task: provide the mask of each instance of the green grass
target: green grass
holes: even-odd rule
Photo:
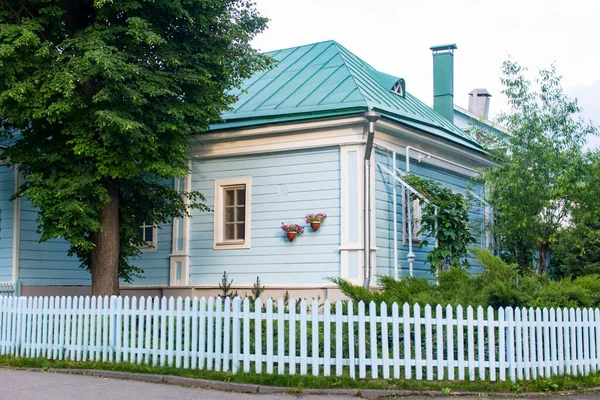
[[[304,389],[321,389],[330,388],[365,389],[440,391],[444,394],[463,391],[493,393],[507,392],[516,394],[532,392],[551,392],[564,390],[575,391],[581,391],[595,387],[600,386],[600,373],[593,374],[585,377],[560,376],[532,381],[520,381],[514,384],[509,382],[469,381],[432,381],[367,379],[352,379],[346,375],[338,377],[324,377],[257,374],[253,373],[239,373],[219,372],[203,370],[193,370],[170,367],[157,367],[127,363],[79,362],[41,359],[43,358],[29,359],[6,356],[0,356],[0,367],[55,369],[89,369],[176,376],[240,383],[287,387],[294,392]]]

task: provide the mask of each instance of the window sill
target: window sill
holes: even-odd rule
[[[143,253],[148,253],[157,252],[158,250],[157,246],[155,247],[138,247],[139,251]]]
[[[249,242],[239,241],[234,241],[230,242],[223,242],[215,243],[213,247],[214,250],[220,250],[241,249],[248,249],[250,248],[250,244]]]

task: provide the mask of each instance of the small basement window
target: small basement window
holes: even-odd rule
[[[140,227],[139,235],[140,235],[141,240],[146,243],[142,245],[138,248],[143,252],[148,252],[157,251],[158,241],[158,227],[155,225],[149,225],[144,222]]]
[[[215,180],[214,226],[214,249],[227,249],[250,248],[250,221],[251,177],[244,178],[235,178],[231,179]]]

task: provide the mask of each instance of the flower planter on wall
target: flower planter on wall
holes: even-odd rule
[[[319,222],[311,222],[311,228],[315,231],[317,231],[320,227],[321,223]]]
[[[297,237],[297,233],[295,232],[287,232],[287,238],[291,241],[292,241]]]

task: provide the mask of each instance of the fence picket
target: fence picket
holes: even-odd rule
[[[444,366],[443,368],[444,360],[444,350],[443,331],[444,325],[442,322],[442,306],[438,304],[436,307],[436,315],[435,319],[436,327],[436,357],[437,361],[436,368],[437,380],[444,380]]]
[[[529,355],[530,355],[529,340],[529,332],[530,322],[528,316],[528,310],[524,307],[520,309],[522,327],[523,341],[523,356],[524,376],[526,380],[530,380],[531,370],[531,365]]]
[[[490,305],[487,310],[488,320],[488,341],[489,363],[489,375],[490,381],[495,382],[496,380],[496,350],[495,341],[494,318],[494,310]]]
[[[289,304],[288,326],[289,326],[288,332],[289,332],[288,338],[289,342],[288,344],[289,372],[293,376],[296,372],[296,334],[295,336],[296,328],[296,299],[290,299]]]
[[[424,318],[425,328],[425,354],[426,376],[426,380],[433,380],[433,360],[432,349],[433,345],[432,332],[432,319],[431,306],[426,304],[425,309],[425,314]]]
[[[453,310],[451,305],[447,305],[446,310],[446,334],[447,366],[447,372],[448,380],[455,380],[454,350],[454,335]]]
[[[331,372],[331,316],[330,312],[331,306],[329,300],[325,300],[323,307],[323,323],[324,327],[323,334],[324,332],[323,341],[323,361],[324,359],[323,368],[323,376],[330,376]]]
[[[343,305],[341,301],[336,302],[335,322],[336,331],[335,329],[336,339],[336,363],[335,361],[336,369],[336,376],[341,376],[343,372],[343,360],[342,362],[343,354]]]
[[[411,340],[410,317],[410,307],[408,303],[404,303],[402,316],[403,328],[404,355],[404,361],[405,379],[411,379],[412,371],[412,359]]]
[[[536,379],[538,373],[537,366],[538,359],[537,356],[537,345],[536,330],[536,326],[538,322],[535,317],[535,311],[531,306],[528,311],[529,329],[530,352],[531,372],[531,378]]]
[[[393,375],[394,379],[400,379],[400,349],[399,326],[400,323],[399,318],[399,312],[397,303],[392,303],[392,346],[393,368]]]
[[[175,316],[175,342],[174,346],[175,350],[175,367],[179,369],[182,365],[182,348],[183,316],[183,301],[181,297],[178,297],[176,301]]]
[[[484,327],[484,316],[483,307],[479,306],[477,309],[477,342],[478,364],[479,380],[485,380],[486,375],[485,368],[485,351],[484,338],[485,334]]]
[[[210,296],[207,301],[206,322],[206,367],[209,371],[213,369],[214,353],[214,309],[215,311],[214,298]]]
[[[307,333],[307,307],[306,300],[302,299],[300,303],[300,375],[307,375],[307,360],[308,356]]]
[[[152,348],[151,343],[152,321],[151,322],[152,314],[152,299],[149,295],[146,300],[145,319],[145,337],[144,354],[144,358],[143,363],[150,364],[150,356]]]
[[[588,309],[589,319],[588,321],[589,325],[590,357],[589,364],[590,362],[590,369],[591,373],[597,373],[596,359],[597,361],[597,344],[595,334],[597,327],[598,322],[595,316],[594,310],[591,308]]]
[[[223,301],[221,297],[216,297],[215,302],[215,326],[214,341],[215,355],[214,359],[215,367],[215,371],[221,371],[222,357],[223,351],[222,347],[223,325]]]
[[[229,371],[229,363],[231,340],[231,323],[232,317],[231,304],[231,300],[228,296],[224,301],[223,326],[223,352],[222,371]]]
[[[581,309],[576,309],[576,321],[575,325],[576,329],[576,340],[577,344],[576,351],[576,355],[577,375],[584,375],[583,364],[583,353],[582,322],[582,318]]]
[[[384,379],[389,379],[389,355],[388,328],[388,323],[387,306],[385,302],[380,303],[380,316],[381,320],[380,329],[381,340],[382,350],[382,374]]]
[[[370,349],[370,360],[371,372],[372,378],[377,379],[378,377],[378,351],[377,328],[377,323],[376,321],[377,317],[376,304],[372,301],[369,305],[369,317]]]
[[[558,375],[557,345],[556,338],[556,316],[555,309],[551,308],[549,311],[549,316],[550,338],[550,361],[553,375]]]
[[[312,372],[313,376],[319,376],[319,337],[319,307],[317,299],[313,299],[311,308],[312,336],[312,349],[311,353],[312,359]]]
[[[465,361],[464,338],[464,329],[463,308],[460,304],[457,307],[457,350],[458,380],[464,380],[465,374]]]
[[[364,379],[366,376],[366,365],[365,358],[366,360],[365,343],[366,340],[365,335],[365,307],[364,302],[360,301],[358,304],[358,339],[359,351],[358,355],[359,369],[359,378]]]
[[[515,343],[516,369],[517,367],[516,373],[517,379],[522,380],[524,375],[523,349],[523,345],[522,338],[523,327],[521,319],[522,314],[520,308],[516,307],[514,311],[515,337]]]
[[[243,302],[243,365],[243,372],[250,372],[250,339],[251,341],[250,332],[250,303],[248,298],[245,298]]]
[[[507,356],[507,362],[509,370],[509,377],[510,381],[514,383],[516,380],[516,372],[515,349],[515,332],[514,315],[514,311],[512,307],[508,307],[505,309],[507,328],[507,348],[506,352]]]
[[[562,376],[565,372],[564,359],[564,342],[563,331],[562,326],[564,325],[563,318],[563,311],[560,307],[556,309],[557,333],[557,346],[558,368],[558,374]]]
[[[273,374],[273,365],[274,361],[273,357],[274,351],[273,339],[274,339],[273,327],[274,323],[273,318],[273,302],[271,298],[268,298],[266,304],[266,366],[266,370],[267,374]]]
[[[474,346],[474,324],[473,309],[470,305],[467,309],[467,356],[468,374],[469,380],[475,380],[475,369]]]
[[[414,318],[415,345],[415,375],[417,380],[421,380],[423,375],[422,354],[421,328],[422,321],[420,315],[420,306],[418,303],[414,305],[414,313],[413,320]]]
[[[349,367],[349,374],[350,378],[354,379],[355,377],[356,364],[355,355],[354,321],[353,310],[353,301],[349,300],[347,303],[348,309],[348,338],[349,360],[348,359]]]
[[[285,372],[285,314],[285,304],[284,299],[280,298],[278,301],[277,310],[277,344],[278,348],[277,353],[277,369],[279,375],[283,375]]]
[[[235,297],[233,303],[232,330],[232,369],[231,369],[234,374],[238,372],[240,367],[240,353],[241,339],[240,335],[241,329],[240,322],[240,307],[241,301],[239,297]]]
[[[262,373],[262,303],[260,298],[257,298],[254,303],[255,341],[255,372],[258,374]]]
[[[174,359],[175,333],[174,335],[175,327],[175,301],[173,297],[170,297],[168,302],[167,325],[167,366],[172,367],[174,363]]]
[[[159,323],[160,311],[161,307],[160,302],[161,301],[158,296],[154,297],[153,306],[152,331],[153,329],[152,361],[152,365],[157,366],[159,362],[159,349],[160,345],[159,336]]]
[[[551,375],[550,347],[550,330],[548,309],[544,308],[542,311],[542,317],[543,325],[542,323],[544,342],[544,372],[546,377],[550,377]]]

